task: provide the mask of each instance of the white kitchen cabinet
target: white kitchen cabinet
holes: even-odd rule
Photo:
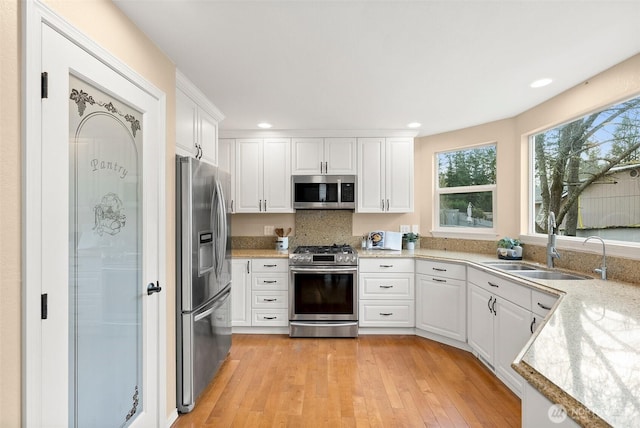
[[[220,111],[179,71],[176,74],[176,153],[187,156],[192,156],[212,164],[217,165],[218,146],[218,124],[224,117]]]
[[[292,141],[292,175],[314,175],[319,174],[342,175],[355,175],[357,170],[356,161],[356,138],[294,138]]]
[[[232,327],[247,326],[251,326],[251,261],[248,259],[232,259],[232,283],[231,296],[232,318]]]
[[[240,213],[284,213],[293,212],[291,196],[290,139],[274,138],[272,139],[235,139],[235,191],[233,212]]]
[[[251,289],[251,308],[252,318],[251,325],[255,327],[288,327],[288,259],[279,259],[252,259],[252,266]]]
[[[469,303],[468,324],[468,343],[477,354],[515,394],[521,397],[524,384],[523,378],[511,368],[511,364],[517,355],[524,346],[531,334],[532,314],[530,310],[531,306],[531,290],[527,287],[506,280],[483,271],[470,268],[468,272],[468,299]]]
[[[365,258],[359,260],[359,326],[364,327],[415,327],[415,286],[414,263],[413,259],[393,258]]]
[[[230,193],[227,197],[227,205],[231,213],[235,213],[235,173],[234,175],[235,167],[235,139],[218,139],[218,164],[219,168],[226,172],[230,173]]]
[[[398,213],[414,211],[414,163],[413,138],[358,138],[357,143],[357,168],[358,174],[357,211],[362,213],[383,212]]]
[[[416,260],[416,328],[440,335],[464,343],[467,339],[466,322],[467,316],[466,269],[465,265],[445,262]]]

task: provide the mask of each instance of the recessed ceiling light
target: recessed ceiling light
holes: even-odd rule
[[[272,124],[266,122],[262,122],[257,124],[258,127],[264,129],[268,129],[272,127]]]
[[[408,124],[407,123],[407,127],[412,128],[417,128],[421,127],[421,123],[416,122],[412,122]]]
[[[533,81],[530,85],[531,88],[538,88],[543,87],[549,85],[552,81],[552,79],[548,78],[543,78],[541,79],[540,79]]]

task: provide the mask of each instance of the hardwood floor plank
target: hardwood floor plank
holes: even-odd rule
[[[277,427],[366,427],[512,427],[520,426],[520,400],[513,394],[480,362],[467,352],[415,336],[364,336],[354,339],[301,339],[280,335],[234,335],[230,354],[213,381],[203,393],[192,413],[180,415],[172,428]]]

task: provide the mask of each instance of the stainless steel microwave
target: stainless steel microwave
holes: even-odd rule
[[[294,209],[355,209],[356,195],[356,175],[293,175],[292,180],[293,204]]]

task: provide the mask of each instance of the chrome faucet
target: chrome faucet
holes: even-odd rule
[[[554,258],[560,258],[560,254],[558,252],[556,248],[556,235],[555,231],[557,226],[556,223],[555,213],[550,210],[548,217],[548,234],[547,253],[546,251],[547,259],[547,267],[552,268],[554,267]]]
[[[602,280],[606,280],[607,279],[606,256],[606,249],[604,240],[601,237],[597,236],[589,236],[584,240],[583,245],[592,238],[600,240],[602,244],[602,258],[603,256],[601,268],[598,268],[594,269],[594,271],[601,274],[601,278]]]

